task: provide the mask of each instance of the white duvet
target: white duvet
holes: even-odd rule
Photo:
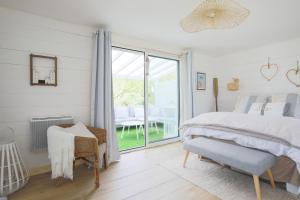
[[[239,113],[220,112],[216,113],[206,113],[185,122],[180,128],[185,138],[189,138],[194,135],[199,135],[221,139],[234,141],[243,146],[255,148],[267,151],[277,156],[281,156],[283,155],[287,156],[296,162],[298,171],[300,171],[300,120],[295,118],[283,117],[275,117],[257,116]]]

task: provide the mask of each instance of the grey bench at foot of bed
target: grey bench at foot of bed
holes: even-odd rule
[[[190,152],[209,158],[219,163],[224,164],[249,173],[253,175],[254,182],[257,198],[257,200],[262,200],[259,178],[260,175],[267,171],[268,176],[273,189],[275,188],[275,185],[272,173],[270,168],[275,164],[276,160],[276,156],[269,153],[258,150],[248,148],[236,145],[230,144],[215,140],[203,137],[199,137],[191,140],[188,140],[183,143],[183,147],[186,151],[186,155],[184,160],[183,167],[185,167],[188,157]]]

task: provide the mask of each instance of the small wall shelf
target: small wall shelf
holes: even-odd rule
[[[30,54],[30,84],[33,86],[57,86],[57,57],[46,56],[40,55]]]

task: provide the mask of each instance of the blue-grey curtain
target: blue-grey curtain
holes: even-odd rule
[[[187,120],[193,117],[194,115],[194,111],[193,90],[193,84],[194,80],[193,78],[192,57],[192,51],[190,50],[186,50],[181,58],[180,69],[180,119],[180,123],[182,123]]]
[[[120,154],[118,149],[118,145],[116,133],[114,111],[113,95],[112,76],[112,59],[111,55],[112,53],[111,34],[109,30],[99,29],[96,34],[94,38],[94,46],[95,44],[94,53],[92,66],[91,101],[91,126],[99,128],[105,128],[107,131],[107,148],[108,162],[110,163],[116,161],[120,159]]]
[[[191,50],[188,50],[186,56],[186,64],[188,75],[188,102],[190,106],[189,109],[189,116],[190,114],[192,118],[193,117],[195,116],[194,109],[194,101],[193,90],[194,92],[193,83],[194,83],[193,78],[193,73],[192,52]]]

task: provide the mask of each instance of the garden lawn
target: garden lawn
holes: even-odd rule
[[[136,133],[136,129],[135,127],[131,127],[129,132],[128,134],[128,130],[127,126],[124,132],[123,138],[121,138],[122,128],[122,127],[119,128],[117,128],[117,134],[119,149],[121,151],[139,147],[141,147],[145,146],[145,140],[142,131],[139,131],[139,140],[137,140]],[[158,126],[159,133],[158,134],[155,127],[149,127],[149,134],[150,142],[155,141],[157,141],[163,139],[163,130],[162,126]]]

